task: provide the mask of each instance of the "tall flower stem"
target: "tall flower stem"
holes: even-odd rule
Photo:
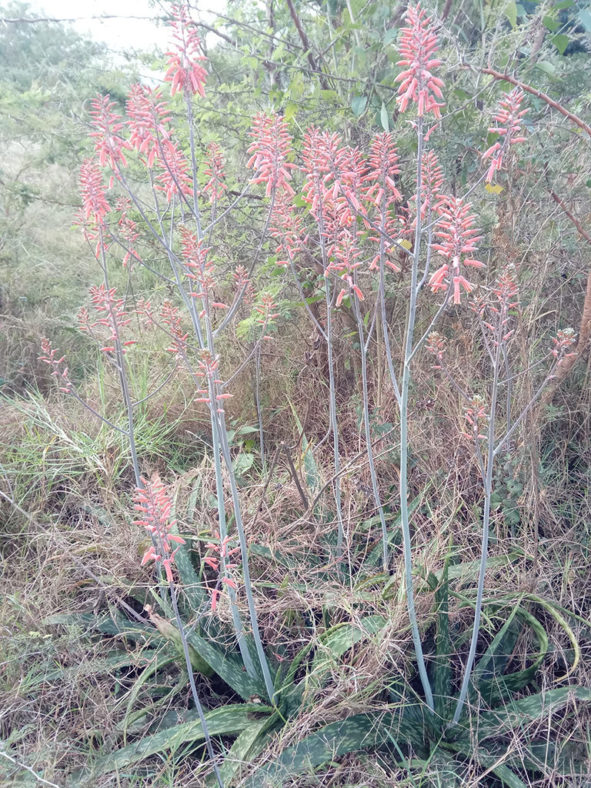
[[[115,343],[116,366],[119,378],[121,392],[127,416],[127,434],[136,485],[141,488],[142,484],[136,445],[133,405],[129,387],[122,343],[120,338],[117,320],[109,300],[108,305]],[[105,289],[108,293],[110,287],[102,227],[99,232],[100,251],[101,255],[100,264],[102,269]]]
[[[400,480],[399,484],[406,593],[407,597],[407,606],[419,673],[428,708],[433,712],[434,708],[433,694],[427,673],[415,608],[412,572],[412,549],[408,500],[408,412],[409,390],[411,378],[411,362],[418,293],[418,274],[421,246],[421,215],[417,200],[417,210],[413,260],[412,264],[409,305],[404,356],[404,362],[401,386],[400,413]],[[420,116],[417,121],[417,172],[416,176],[417,196],[421,194],[423,143],[423,122]]]
[[[337,414],[336,391],[336,385],[334,363],[333,328],[332,309],[332,300],[329,277],[325,277],[326,331],[327,361],[329,380],[329,425],[333,438],[333,456],[334,480],[333,485],[335,504],[337,516],[337,533],[336,558],[340,563],[343,553],[344,529],[341,495],[339,438]],[[323,244],[323,257],[324,253],[324,242]]]
[[[475,659],[480,626],[485,575],[487,566],[489,534],[490,528],[490,514],[492,491],[492,482],[495,453],[495,421],[498,393],[499,374],[502,351],[502,323],[499,319],[499,326],[497,330],[497,340],[493,366],[493,376],[487,440],[487,461],[483,480],[484,484],[484,504],[482,526],[482,536],[481,553],[473,629],[469,652],[459,696],[454,713],[452,725],[459,721],[469,688],[471,674]]]
[[[217,783],[220,788],[224,788],[224,783],[217,765],[210,734],[202,705],[199,699],[189,652],[189,647],[183,623],[179,611],[176,590],[173,583],[169,582],[171,601],[177,625],[180,635],[186,667],[188,675],[193,701],[195,705],[202,728],[205,742],[208,754],[211,761]]]
[[[363,418],[367,455],[374,502],[379,515],[382,534],[382,560],[384,573],[388,571],[389,561],[389,551],[387,527],[380,494],[375,466],[371,435],[371,428],[369,408],[368,378],[367,371],[367,353],[371,332],[366,339],[358,297],[353,294],[354,304],[354,310],[357,323],[361,355],[362,405]]]

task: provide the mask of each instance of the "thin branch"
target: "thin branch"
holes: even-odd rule
[[[501,81],[506,81],[518,87],[543,101],[573,122],[583,130],[591,137],[591,127],[576,115],[570,112],[564,107],[546,94],[508,74],[499,72],[491,68],[481,68],[477,69],[482,73],[490,75],[495,79]]]
[[[331,88],[327,81],[324,73],[317,62],[312,52],[311,44],[303,27],[292,0],[286,0],[289,11],[305,51],[307,59],[313,72],[318,74],[319,79],[321,86],[325,91]]]
[[[14,765],[23,770],[25,770],[28,772],[40,783],[47,786],[51,786],[53,788],[60,788],[60,786],[43,778],[36,773],[32,768],[23,763],[18,761],[7,753],[4,749],[0,749],[0,756],[4,757]]]

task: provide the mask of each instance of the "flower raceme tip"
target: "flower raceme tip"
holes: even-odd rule
[[[431,18],[418,5],[409,5],[406,14],[408,26],[402,29],[399,48],[402,58],[397,65],[406,67],[394,80],[400,84],[396,101],[400,112],[405,112],[411,102],[417,103],[417,116],[422,117],[431,111],[438,120],[441,116],[440,108],[445,105],[435,100],[444,98],[441,89],[444,85],[443,80],[432,73],[435,68],[441,65],[442,61],[434,57],[439,47],[437,38]]]
[[[172,8],[174,19],[171,23],[173,31],[174,48],[166,53],[168,58],[168,69],[165,76],[165,81],[171,82],[171,92],[173,96],[178,91],[183,91],[190,95],[196,95],[205,96],[205,84],[207,77],[207,72],[202,63],[208,59],[201,53],[200,40],[194,23],[191,19],[184,5],[176,5]]]
[[[500,101],[496,112],[493,117],[498,125],[488,129],[489,133],[499,134],[502,139],[497,141],[482,154],[482,160],[491,159],[486,178],[486,183],[491,183],[496,172],[502,169],[504,157],[512,145],[522,142],[526,139],[521,132],[522,117],[528,112],[528,108],[521,110],[521,103],[524,97],[523,91],[516,87],[511,92],[506,94]]]

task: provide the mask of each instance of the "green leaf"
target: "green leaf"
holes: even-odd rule
[[[154,612],[149,605],[145,607],[149,612],[150,619],[160,634],[175,645],[180,655],[184,655],[184,648],[182,640],[182,636],[176,625]],[[188,647],[190,661],[194,670],[207,677],[213,676],[215,671],[208,661],[203,659],[193,646],[189,642]]]
[[[398,35],[398,28],[391,28],[386,30],[383,36],[383,45],[387,45],[391,43],[397,39]]]
[[[311,675],[315,681],[319,681],[323,675],[343,654],[364,638],[376,633],[385,626],[387,622],[385,618],[378,615],[364,617],[358,626],[351,624],[339,624],[331,629],[321,637],[319,651],[312,664]]]
[[[556,47],[561,55],[563,55],[570,41],[569,37],[564,34],[559,34],[552,37],[551,41]]]
[[[197,611],[206,603],[207,599],[206,594],[202,587],[198,574],[193,566],[187,544],[180,545],[175,556],[175,564],[177,568],[183,591],[189,601],[189,606],[193,612]]]
[[[305,474],[306,485],[311,491],[321,488],[322,480],[317,463],[311,450],[296,410],[294,404],[289,402],[298,431],[301,436],[301,447],[303,458],[303,463]]]
[[[367,104],[367,96],[354,96],[351,102],[351,108],[353,113],[356,117],[360,117],[364,112],[366,108]]]
[[[501,675],[510,659],[513,648],[520,630],[508,641],[501,648],[502,653],[496,655],[494,659],[495,672],[490,679],[483,679],[479,686],[479,691],[489,705],[493,705],[509,694],[517,692],[533,681],[542,662],[548,653],[549,643],[548,635],[540,622],[526,610],[519,607],[517,617],[525,620],[536,635],[539,645],[538,652],[528,667],[512,673]]]
[[[160,752],[175,751],[186,742],[197,742],[203,740],[204,736],[200,720],[195,720],[158,731],[154,734],[145,736],[136,742],[99,758],[92,766],[88,775],[81,771],[72,776],[75,780],[81,777],[95,779],[99,776],[124,769],[150,756]],[[238,734],[253,722],[253,714],[270,712],[271,708],[253,704],[234,704],[211,711],[205,715],[208,730],[211,736]]]
[[[545,27],[552,32],[556,32],[561,26],[559,22],[554,18],[550,16],[544,16],[542,20]]]
[[[194,632],[187,633],[187,640],[197,653],[215,672],[221,678],[245,700],[258,695],[265,696],[263,685],[249,677],[243,669],[242,663],[236,659],[225,654],[222,650]]]
[[[226,755],[220,767],[220,773],[224,785],[230,786],[234,778],[244,764],[248,764],[254,754],[253,749],[257,741],[268,729],[272,723],[278,719],[278,715],[267,716],[248,725],[239,735]],[[216,780],[212,779],[209,784],[214,788],[217,784]]]
[[[135,681],[129,693],[129,697],[127,702],[125,716],[119,727],[122,731],[125,743],[133,706],[141,689],[152,676],[158,671],[170,664],[177,661],[177,657],[164,656],[160,657],[156,656],[152,662],[146,667]]]
[[[101,674],[111,674],[115,670],[124,667],[132,666],[137,669],[144,667],[157,657],[157,652],[148,648],[142,653],[125,652],[117,651],[106,658],[85,661],[68,667],[62,667],[49,671],[45,669],[39,674],[35,673],[26,679],[27,690],[31,690],[41,685],[55,681],[63,681],[75,676],[78,682],[90,676],[97,676]]]
[[[517,634],[512,634],[516,631],[513,626],[515,618],[519,610],[520,602],[517,602],[512,608],[510,613],[501,629],[496,635],[474,669],[472,678],[475,684],[483,679],[486,673],[493,675],[497,674],[501,671],[495,668],[495,658],[498,653],[506,654],[511,652],[517,638]],[[507,634],[510,635],[511,640],[508,644]],[[492,668],[488,669],[491,662]]]
[[[287,748],[273,761],[264,764],[245,782],[245,788],[258,788],[262,785],[281,785],[282,781],[293,780],[294,775],[309,771],[314,768],[348,753],[371,749],[384,743],[390,736],[403,742],[408,740],[413,736],[412,725],[404,722],[400,714],[381,714],[360,714],[327,725],[307,736],[295,745]]]
[[[390,130],[389,114],[386,105],[382,102],[380,114],[380,120],[382,128],[387,132]]]
[[[537,68],[545,73],[550,77],[554,77],[556,73],[556,68],[551,62],[547,61],[538,61],[536,64],[536,68]]]
[[[284,113],[284,118],[288,123],[294,118],[297,113],[298,109],[298,105],[294,102],[288,102],[285,108]]]
[[[239,479],[248,473],[248,472],[253,466],[255,459],[255,455],[248,452],[242,451],[233,459],[232,464],[235,475]]]
[[[515,729],[519,729],[539,720],[543,717],[556,713],[563,708],[573,699],[587,703],[591,702],[591,689],[578,686],[573,687],[569,686],[540,693],[511,702],[501,709],[480,712],[478,720],[478,732],[479,740],[482,741],[488,737],[498,737]],[[465,735],[470,736],[470,731]]]
[[[502,762],[504,756],[509,757],[509,750],[505,753],[498,753],[494,756],[487,752],[485,748],[461,741],[450,745],[451,749],[469,758],[473,758],[481,766],[486,769],[490,769],[500,780],[502,784],[508,788],[527,788],[527,784],[522,781],[506,764]]]
[[[512,28],[515,28],[517,24],[517,8],[515,0],[511,0],[506,6],[504,10],[505,15],[508,19],[510,23]]]

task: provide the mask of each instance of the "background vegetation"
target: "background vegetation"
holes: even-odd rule
[[[262,638],[281,693],[275,707],[241,666],[227,593],[211,613],[212,574],[203,558],[219,526],[219,502],[208,410],[185,375],[169,375],[168,338],[133,318],[139,340],[128,369],[137,400],[156,391],[136,412],[136,436],[143,475],[157,471],[169,487],[186,548],[178,562],[178,589],[199,691],[226,785],[584,786],[589,780],[589,521],[590,402],[589,369],[591,219],[591,7],[585,2],[424,2],[439,22],[446,109],[444,132],[433,141],[453,194],[464,194],[481,176],[480,153],[496,140],[488,131],[498,97],[511,86],[487,72],[510,75],[529,86],[526,138],[507,172],[472,196],[484,236],[485,286],[512,263],[519,285],[518,326],[513,346],[521,370],[512,388],[517,413],[529,403],[543,376],[552,335],[571,325],[578,334],[577,356],[548,384],[494,468],[489,569],[474,683],[460,734],[448,730],[471,638],[484,497],[474,453],[462,438],[462,400],[424,352],[417,355],[411,392],[409,477],[417,612],[429,673],[437,694],[436,720],[425,711],[405,601],[399,495],[398,413],[379,341],[368,348],[372,442],[393,558],[389,572],[382,571],[380,520],[373,498],[363,430],[362,359],[352,301],[334,313],[334,357],[348,569],[343,577],[336,561],[326,348],[288,271],[276,265],[275,242],[267,236],[265,189],[251,186],[246,168],[253,115],[260,111],[281,113],[300,152],[305,129],[316,124],[366,151],[373,133],[393,130],[401,159],[403,205],[412,197],[416,134],[395,103],[405,2],[228,0],[226,11],[202,22],[209,72],[206,96],[199,100],[194,126],[199,154],[215,141],[224,149],[229,188],[219,211],[247,190],[214,237],[220,295],[231,299],[232,270],[251,266],[255,305],[265,291],[278,306],[268,342],[258,343],[257,312],[241,303],[220,346],[224,378],[240,368],[225,408],[233,465],[246,523],[254,591]],[[79,396],[119,425],[125,416],[114,372],[91,340],[79,331],[76,316],[98,276],[94,252],[73,222],[79,205],[78,170],[94,148],[88,137],[90,99],[107,92],[121,112],[133,83],[163,84],[165,57],[157,52],[124,64],[62,24],[3,21],[34,16],[25,4],[0,5],[0,548],[3,596],[0,602],[0,779],[4,785],[201,785],[213,779],[165,587],[141,561],[147,536],[133,521],[133,478],[127,441],[57,389],[39,349],[45,335],[66,355]],[[437,329],[447,337],[450,375],[464,389],[483,387],[488,375],[473,311],[449,303]],[[138,266],[134,277],[113,265],[112,280],[131,307],[147,296],[157,303],[172,297],[170,286]],[[400,362],[407,305],[409,258],[400,250],[401,277],[387,286],[388,323],[396,362]],[[324,321],[321,276],[310,261],[300,267],[308,309]],[[141,259],[161,272],[167,263],[153,238],[141,238]],[[182,96],[170,105],[186,147]],[[423,314],[416,335],[422,335],[433,313]]]

